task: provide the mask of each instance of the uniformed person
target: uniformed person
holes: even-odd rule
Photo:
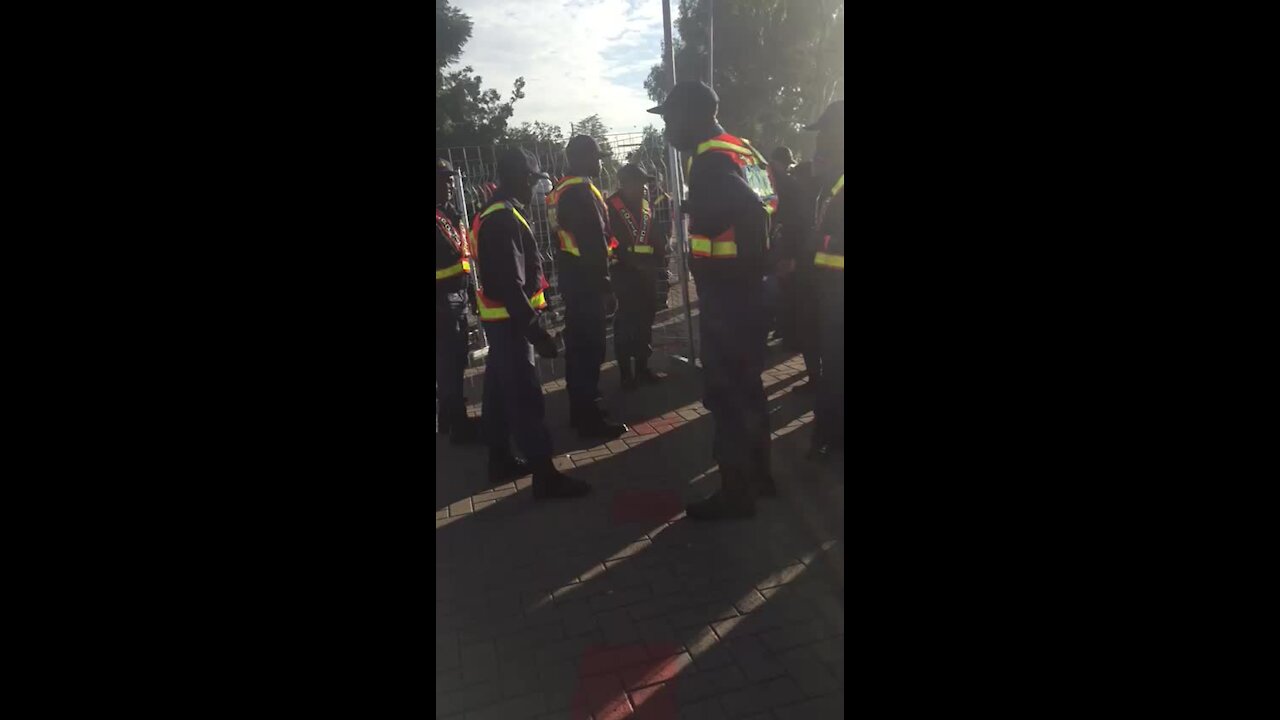
[[[484,383],[482,416],[490,448],[489,473],[490,482],[506,482],[532,471],[532,491],[535,499],[580,496],[591,489],[587,483],[561,474],[553,467],[551,438],[544,422],[544,401],[536,370],[535,349],[540,356],[553,359],[558,353],[553,339],[539,324],[538,315],[546,306],[544,292],[548,285],[542,272],[540,255],[526,216],[535,183],[545,177],[533,156],[517,148],[506,152],[498,159],[497,170],[500,183],[491,201],[479,212],[473,231],[479,265],[478,305],[489,343]],[[529,462],[516,461],[510,450],[511,436]]]
[[[612,294],[609,269],[609,246],[612,235],[605,200],[593,180],[601,175],[601,152],[595,140],[579,134],[569,140],[566,151],[570,174],[555,186],[547,198],[548,218],[557,248],[558,289],[565,302],[566,388],[570,404],[570,424],[583,438],[614,439],[624,433],[627,427],[609,422],[606,413],[598,403],[601,368],[606,356],[606,307]]]
[[[693,80],[675,84],[662,105],[648,111],[664,117],[667,139],[680,150],[692,156],[687,175],[691,264],[700,302],[700,331],[706,406],[716,422],[713,450],[722,478],[722,488],[707,499],[687,505],[687,517],[696,520],[752,516],[756,494],[776,494],[770,469],[770,430],[761,375],[764,369],[767,312],[765,278],[768,271],[769,214],[777,204],[765,159],[744,139],[728,134],[717,122],[718,97],[707,85]]]
[[[467,358],[468,308],[470,291],[471,253],[456,210],[453,203],[454,187],[453,183],[454,171],[448,160],[438,158],[435,164],[435,295],[436,377],[438,404],[438,433],[451,435],[453,444],[476,442],[479,438],[479,425],[466,414],[463,381]]]
[[[794,254],[795,270],[793,275],[794,305],[793,309],[795,344],[802,354],[810,380],[795,387],[794,392],[808,394],[816,390],[821,373],[819,323],[820,308],[817,296],[814,259],[817,251],[814,224],[818,191],[812,173],[812,162],[804,162],[797,165],[790,176],[794,186],[794,203],[785,196],[781,197],[778,214],[782,214],[789,204],[794,213],[788,212],[786,222],[790,223],[790,230],[784,230],[784,236]]]
[[[778,283],[778,301],[773,318],[774,337],[782,339],[787,349],[795,349],[797,340],[794,322],[796,301],[795,272],[795,251],[797,222],[793,219],[802,204],[796,196],[796,181],[790,174],[795,162],[792,150],[785,146],[778,146],[770,156],[770,166],[779,202],[778,209],[772,217],[774,248],[777,259],[775,266]],[[803,210],[798,213],[803,216]]]
[[[618,303],[614,324],[614,346],[624,390],[633,390],[639,385],[660,382],[666,375],[649,369],[648,360],[651,355],[652,324],[657,311],[656,290],[660,278],[665,279],[666,241],[670,234],[669,229],[658,226],[647,185],[655,179],[633,164],[625,164],[618,172],[620,189],[607,199],[611,228],[617,241],[615,254],[617,261],[611,272],[612,284]]]
[[[844,449],[844,272],[845,250],[844,215],[844,101],[836,101],[829,106],[818,121],[805,129],[818,132],[814,163],[814,173],[820,189],[816,217],[816,252],[814,258],[820,338],[821,371],[818,398],[815,409],[815,434],[811,457],[823,461]]]

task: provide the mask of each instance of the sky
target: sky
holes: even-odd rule
[[[663,35],[662,0],[451,0],[451,4],[472,18],[473,32],[454,68],[470,65],[483,80],[482,88],[498,90],[507,100],[517,77],[525,77],[525,98],[516,102],[511,126],[537,121],[559,125],[567,138],[571,123],[596,113],[612,133],[638,131],[648,124],[661,127],[660,118],[644,111],[657,103],[650,101],[642,85],[651,67],[659,62]],[[673,14],[678,3],[673,1]]]

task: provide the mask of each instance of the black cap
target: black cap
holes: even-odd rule
[[[648,110],[649,113],[663,115],[676,111],[684,110],[700,115],[714,117],[718,108],[719,98],[712,88],[700,81],[690,80],[679,82],[673,87],[662,104]]]
[[[512,148],[502,152],[497,161],[497,173],[499,178],[503,180],[514,180],[526,175],[544,179],[549,179],[546,173],[542,172],[535,156],[520,148]]]
[[[618,170],[618,174],[619,180],[625,180],[627,179],[647,183],[655,181],[656,177],[647,173],[633,163],[627,163]]]
[[[600,149],[599,145],[595,139],[586,135],[578,135],[571,138],[567,144],[565,149],[566,155],[573,157],[582,156],[592,158],[602,158],[603,154]]]
[[[833,126],[843,125],[844,121],[844,100],[839,100],[830,104],[823,113],[819,120],[812,124],[805,127],[804,129],[810,131],[817,131],[829,128]]]
[[[437,158],[435,165],[436,172],[434,173],[438,176],[452,176],[454,173],[454,169],[451,163],[447,159],[441,158]]]

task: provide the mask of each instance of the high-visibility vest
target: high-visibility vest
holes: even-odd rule
[[[631,253],[652,255],[655,251],[650,239],[654,223],[648,198],[642,198],[641,221],[641,227],[637,230],[635,219],[626,207],[621,195],[615,194],[609,199],[609,203],[623,219],[627,229],[632,239],[632,244],[628,249]],[[618,246],[616,236],[611,243],[611,248]]]
[[[436,226],[453,247],[459,258],[457,263],[446,267],[437,269],[435,275],[437,281],[444,280],[462,274],[471,272],[470,253],[466,237],[447,215],[437,208],[435,215]]]
[[[586,183],[607,217],[607,211],[602,194],[586,176],[570,176],[561,181],[547,196],[547,214],[549,226],[557,239],[560,251],[575,256],[580,256],[580,249],[576,238],[568,231],[559,226],[558,219],[558,203],[566,189],[578,184]],[[611,257],[613,249],[616,245],[616,239],[610,238],[608,251]]]
[[[477,287],[477,294],[480,319],[485,322],[495,322],[509,319],[510,315],[504,304],[485,295],[482,287]],[[485,217],[504,209],[510,210],[517,220],[533,233],[524,217],[511,205],[503,200],[491,205],[478,215],[472,229],[473,235],[472,239],[478,250],[478,239],[480,235],[480,228]],[[544,294],[549,285],[544,276],[540,275],[539,280],[539,288],[529,299],[530,305],[536,312],[548,307]]]
[[[719,152],[731,158],[737,166],[743,170],[749,185],[759,198],[766,212],[771,216],[779,204],[772,172],[764,158],[747,140],[725,133],[698,144],[694,154],[686,163],[686,175],[691,173],[693,158],[708,152]],[[697,234],[690,235],[691,253],[694,257],[716,259],[736,258],[739,254],[732,224],[729,229],[715,237]],[[769,238],[766,232],[765,249],[769,248]]]
[[[815,265],[827,269],[843,271],[844,267],[844,251],[843,246],[834,250],[830,248],[831,235],[824,235],[822,249],[815,256]],[[843,173],[830,190],[829,194],[824,200],[818,216],[818,225],[820,228],[828,206],[844,189],[844,178]]]

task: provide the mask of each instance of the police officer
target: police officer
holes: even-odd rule
[[[774,336],[783,339],[786,347],[793,349],[798,346],[794,321],[796,304],[795,269],[795,254],[798,224],[795,219],[796,215],[803,217],[803,202],[797,196],[797,183],[790,173],[795,164],[793,151],[785,146],[778,146],[770,156],[772,175],[779,200],[779,207],[772,220],[777,261],[775,267],[779,289],[779,300],[773,319]]]
[[[795,266],[792,283],[795,305],[793,309],[795,344],[802,353],[810,381],[795,387],[794,392],[808,394],[817,388],[821,372],[818,323],[820,310],[817,292],[814,260],[817,251],[814,224],[818,191],[812,173],[812,162],[802,162],[795,167],[790,178],[793,185],[793,200],[784,195],[780,199],[778,214],[785,214],[784,236],[791,251]]]
[[[571,139],[565,148],[571,174],[555,186],[547,198],[547,213],[558,251],[558,288],[565,302],[566,388],[570,403],[570,425],[586,438],[613,439],[626,432],[625,426],[611,423],[598,403],[601,368],[606,356],[606,304],[612,293],[609,270],[609,247],[611,236],[608,213],[603,196],[593,182],[601,173],[601,152],[595,140],[579,134]]]
[[[832,454],[843,451],[844,425],[844,270],[845,248],[844,221],[844,101],[836,101],[829,106],[818,121],[805,129],[818,132],[814,163],[814,173],[820,189],[816,217],[816,251],[814,257],[820,339],[821,372],[818,398],[815,409],[815,435],[810,457],[825,462]]]
[[[700,331],[706,406],[716,422],[713,452],[722,476],[722,487],[713,496],[687,506],[687,516],[694,521],[751,516],[757,493],[775,494],[770,468],[770,432],[762,380],[767,326],[764,276],[768,270],[769,213],[776,202],[764,158],[745,140],[729,134],[717,123],[718,96],[701,81],[677,82],[661,105],[648,111],[664,116],[667,139],[678,149],[692,156],[688,172],[691,264],[700,302]]]
[[[489,478],[492,483],[508,481],[532,471],[532,491],[535,499],[580,496],[591,490],[587,483],[561,474],[553,467],[551,438],[544,422],[544,401],[536,370],[535,353],[549,359],[558,356],[554,340],[539,324],[538,315],[546,306],[544,292],[548,285],[542,273],[540,255],[526,216],[535,183],[544,176],[533,156],[519,148],[505,152],[497,162],[499,185],[490,202],[479,212],[473,230],[479,267],[478,306],[489,344],[484,383],[482,416],[490,446]],[[510,449],[511,435],[529,463],[514,460]]]
[[[615,254],[617,262],[612,271],[612,283],[618,304],[614,325],[614,345],[624,390],[633,390],[641,383],[649,384],[658,382],[666,376],[648,369],[648,360],[651,354],[652,325],[656,312],[656,289],[661,276],[665,280],[666,240],[671,235],[667,228],[659,228],[650,202],[647,184],[656,180],[633,164],[626,164],[617,172],[621,188],[607,199],[611,224],[617,243]]]
[[[466,237],[459,222],[460,218],[453,204],[453,168],[447,159],[437,159],[435,166],[435,306],[437,395],[439,400],[438,427],[441,434],[449,433],[454,444],[476,442],[479,438],[479,425],[466,415],[463,379],[467,358],[468,300],[470,290],[471,256]]]

